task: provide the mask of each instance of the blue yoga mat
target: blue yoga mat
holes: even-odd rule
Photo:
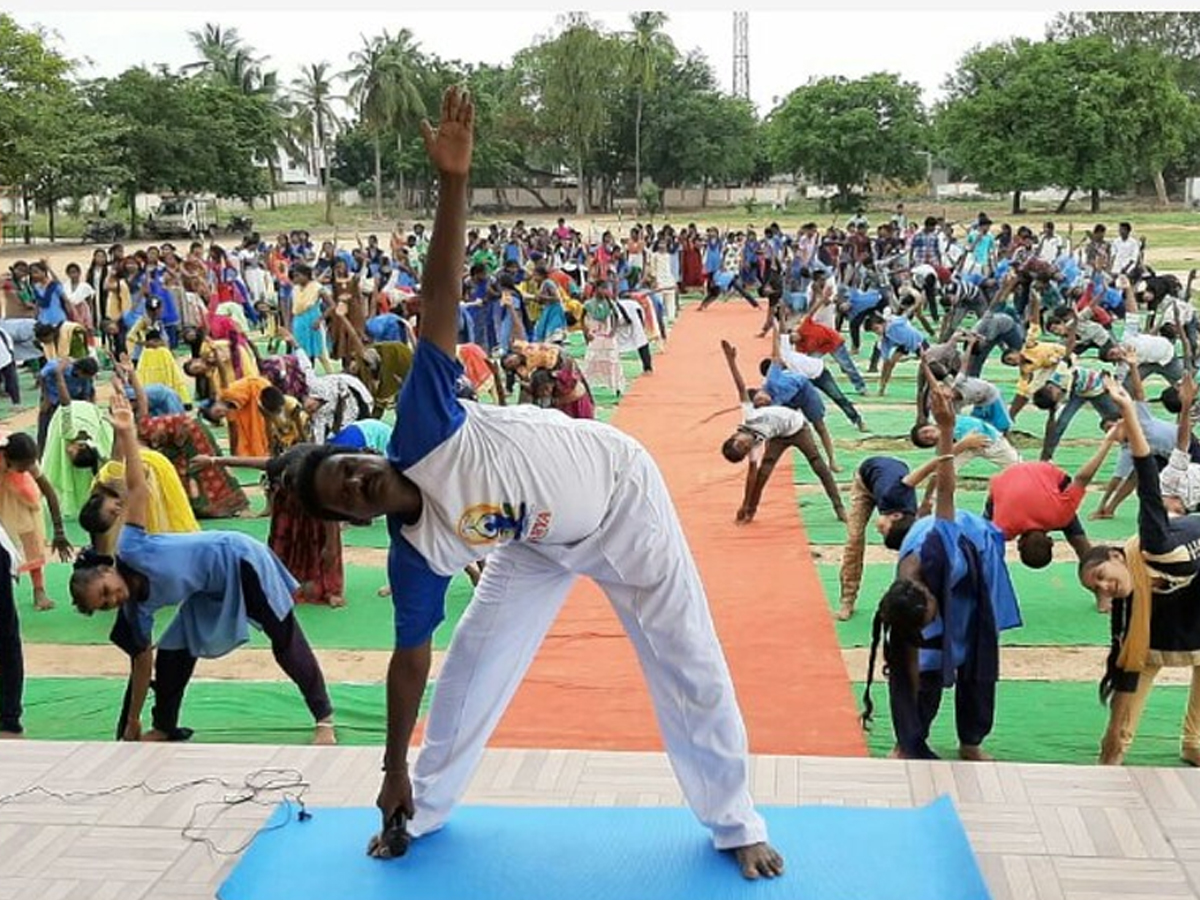
[[[953,804],[944,797],[924,808],[772,807],[762,808],[774,845],[785,855],[787,870],[781,879],[751,882],[742,878],[731,856],[713,851],[706,832],[686,808],[586,808],[462,807],[442,831],[418,840],[403,859],[382,861],[365,856],[366,841],[380,823],[374,809],[314,809],[310,821],[297,822],[294,808],[280,807],[256,839],[218,893],[219,900],[325,900],[336,896],[361,900],[735,900],[797,898],[804,900],[986,900],[990,897]]]

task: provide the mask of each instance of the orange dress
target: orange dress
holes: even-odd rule
[[[25,561],[19,568],[18,572],[27,572],[43,568],[47,562],[45,532],[41,493],[34,476],[28,472],[19,472],[11,470],[0,452],[0,522],[8,534],[19,542]]]
[[[271,455],[267,425],[259,405],[260,396],[264,389],[270,386],[270,381],[258,375],[239,379],[220,392],[219,399],[230,406],[229,420],[236,428],[235,441],[231,441],[231,451],[234,456],[266,457]]]

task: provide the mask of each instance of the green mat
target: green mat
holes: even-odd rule
[[[312,720],[297,688],[290,682],[241,682],[196,680],[188,687],[179,724],[195,729],[194,742],[210,743],[308,744],[312,736]],[[126,685],[122,678],[36,678],[26,681],[24,726],[28,737],[51,740],[112,740]],[[329,691],[335,710],[339,742],[348,745],[382,745],[385,739],[386,691],[384,684],[330,684]],[[425,714],[433,690],[429,685],[422,703],[421,714]],[[142,722],[149,728],[151,698]]]
[[[316,648],[372,650],[391,650],[395,644],[391,599],[377,596],[377,590],[388,582],[384,569],[350,565],[346,567],[346,607],[334,609],[321,605],[297,604],[297,616],[311,644]],[[47,590],[58,604],[54,610],[39,613],[32,610],[31,588],[26,577],[16,589],[23,639],[26,643],[107,645],[112,623],[112,615],[98,614],[90,617],[79,614],[70,603],[67,588],[71,568],[61,563],[47,567]],[[469,580],[461,574],[453,578],[446,602],[446,618],[434,636],[434,649],[447,648],[454,628],[470,600],[472,592]],[[250,646],[270,646],[265,637],[252,629]],[[155,624],[160,632],[171,622],[171,613],[164,611]]]
[[[1002,681],[998,686],[995,727],[984,748],[999,760],[1035,763],[1093,764],[1097,759],[1100,740],[1107,724],[1108,711],[1098,703],[1095,684],[1015,681]],[[1178,766],[1179,762],[1180,728],[1189,690],[1182,686],[1159,686],[1153,690],[1126,762],[1135,765]],[[877,683],[872,690],[875,712],[873,726],[867,737],[872,756],[886,756],[895,745],[888,708],[887,685]],[[947,691],[931,731],[930,744],[944,759],[956,758],[957,738],[954,728],[954,705],[952,692]],[[856,699],[861,697],[862,684],[855,684]]]
[[[1037,572],[1017,565],[1010,566],[1022,613],[1023,627],[1002,633],[1001,643],[1006,646],[1106,646],[1109,639],[1109,618],[1096,613],[1094,598],[1078,584],[1073,563],[1057,563]],[[872,618],[879,599],[894,579],[895,566],[886,564],[869,564],[864,566],[863,579],[854,617],[849,621],[836,623],[839,642],[843,647],[865,647],[870,645]],[[817,569],[831,611],[837,608],[840,591],[840,567],[829,564],[818,564]]]

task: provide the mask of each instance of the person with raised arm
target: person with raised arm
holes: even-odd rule
[[[391,541],[388,566],[395,612],[395,644],[387,679],[387,735],[379,800],[384,829],[367,844],[370,855],[387,858],[408,849],[404,834],[419,838],[441,828],[462,796],[487,744],[576,578],[586,574],[605,590],[638,653],[668,752],[685,797],[720,851],[730,851],[747,879],[781,875],[784,861],[767,842],[767,829],[750,796],[747,735],[700,577],[662,475],[644,447],[612,426],[526,405],[500,407],[460,401],[455,390],[462,368],[455,358],[475,106],[466,92],[452,86],[444,95],[439,126],[421,125],[425,146],[439,179],[437,215],[422,282],[423,309],[420,340],[398,403],[397,424],[386,458],[334,446],[312,447],[294,472],[298,493],[314,515],[362,523],[386,515]],[[424,742],[410,779],[408,750],[431,665],[431,637],[443,617],[450,576],[482,557],[487,565],[446,655],[426,724]]]
[[[936,759],[937,755],[927,742],[945,688],[955,688],[955,718],[960,758],[979,762],[991,759],[981,748],[993,725],[999,666],[999,632],[1022,624],[1017,599],[1005,561],[1003,534],[983,517],[955,508],[955,457],[953,446],[956,419],[949,387],[931,384],[931,406],[937,429],[937,494],[935,514],[919,520],[910,528],[901,545],[895,580],[883,596],[874,617],[862,722],[868,726],[874,709],[870,696],[877,654],[882,643],[896,747],[893,755],[908,759]]]
[[[1134,398],[1114,380],[1108,381],[1109,394],[1121,410],[1123,424],[1136,471],[1139,507],[1137,533],[1122,546],[1096,545],[1081,558],[1078,569],[1081,584],[1095,595],[1099,609],[1111,608],[1111,645],[1100,687],[1100,699],[1109,706],[1109,722],[1101,742],[1100,764],[1120,765],[1131,744],[1157,674],[1163,666],[1192,667],[1193,675],[1182,731],[1181,758],[1190,765],[1200,765],[1200,692],[1196,688],[1200,662],[1200,517],[1170,515],[1161,495],[1158,469]]]
[[[314,744],[335,744],[332,709],[321,668],[294,615],[292,598],[299,584],[270,550],[249,536],[233,531],[204,531],[191,534],[148,534],[149,487],[143,465],[125,465],[124,525],[117,543],[116,559],[85,551],[76,561],[69,587],[75,607],[84,615],[115,609],[117,617],[110,639],[131,657],[131,684],[120,736],[126,740],[176,740],[189,738],[190,732],[177,726],[183,697],[198,658],[221,658],[247,642],[251,625],[267,634],[277,663],[301,691],[315,722]],[[139,458],[135,420],[122,386],[115,386],[110,404],[112,424],[125,460]],[[155,658],[153,632],[155,613],[167,606],[178,607],[173,621],[160,635]],[[142,734],[141,715],[153,673],[155,692],[152,730]]]

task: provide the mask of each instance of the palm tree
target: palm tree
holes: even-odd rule
[[[224,70],[233,55],[244,49],[244,44],[236,28],[223,29],[219,24],[206,23],[202,31],[189,31],[188,35],[194,47],[201,57],[199,61],[182,66],[182,71],[211,71]]]
[[[403,28],[389,42],[389,72],[393,87],[393,125],[397,133],[397,152],[401,157],[403,152],[403,133],[408,128],[416,129],[417,123],[428,114],[421,92],[422,73],[428,70],[418,45],[413,40],[413,34],[409,29]],[[403,164],[399,170],[398,196],[401,207],[406,206]]]
[[[326,223],[333,224],[333,201],[331,185],[329,143],[338,128],[338,119],[331,104],[340,98],[333,93],[333,77],[329,73],[330,65],[326,62],[308,64],[303,67],[301,77],[292,81],[292,99],[295,105],[295,133],[309,150],[311,159],[315,162],[325,191]]]
[[[635,190],[640,211],[641,171],[641,135],[645,93],[653,89],[662,60],[675,54],[675,48],[670,38],[661,30],[667,21],[666,13],[657,11],[641,11],[630,14],[632,31],[628,33],[628,73],[636,88],[635,153]]]
[[[402,29],[394,39],[386,32],[370,40],[362,35],[363,47],[351,54],[352,67],[341,76],[350,82],[349,100],[358,110],[361,121],[372,133],[374,148],[375,178],[375,218],[382,218],[382,179],[381,148],[383,132],[390,128],[397,129],[398,151],[402,151],[402,130],[415,116],[424,115],[424,105],[419,92],[414,58],[418,50],[408,29]],[[403,204],[403,175],[401,171],[400,195]]]

